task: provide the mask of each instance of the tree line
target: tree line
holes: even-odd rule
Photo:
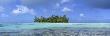
[[[34,20],[34,22],[45,23],[68,23],[68,19],[69,20],[66,16],[67,15],[61,16],[57,16],[53,15],[47,18],[43,17],[44,16],[39,17],[35,17]]]

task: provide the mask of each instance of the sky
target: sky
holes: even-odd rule
[[[5,22],[5,23],[10,22],[21,22],[19,23],[23,22],[27,22],[28,23],[33,22],[33,20],[35,16],[39,17],[41,16],[48,17],[52,15],[56,15],[61,16],[65,15],[69,18],[69,22],[73,23],[74,22],[109,22],[110,18],[110,0],[0,0],[0,23]]]

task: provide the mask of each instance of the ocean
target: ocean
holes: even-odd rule
[[[0,31],[4,32],[2,31],[8,31],[13,30],[11,31],[16,30],[14,31],[19,30],[27,30],[40,29],[62,29],[66,28],[79,29],[86,29],[84,28],[94,29],[92,28],[100,29],[104,28],[105,29],[109,29],[110,28],[110,24],[108,23],[1,23],[0,26]]]
[[[76,36],[74,35],[83,36],[106,36],[106,35],[110,36],[109,33],[110,35],[110,23],[1,23],[0,26],[0,36],[8,35],[9,36],[68,36],[66,35],[71,36]]]
[[[1,23],[0,25],[0,29],[40,29],[47,28],[48,29],[61,28],[69,27],[74,28],[110,28],[110,23]]]

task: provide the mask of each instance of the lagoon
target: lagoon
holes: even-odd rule
[[[110,28],[110,23],[1,23],[0,26],[0,30],[3,29],[9,29],[7,30],[11,29],[10,30],[23,29],[44,29],[42,28],[52,29],[57,28],[55,29],[60,28],[64,28],[68,27],[75,28]]]
[[[92,29],[110,29],[110,23],[1,23],[0,26],[0,30],[1,32],[6,31],[15,31],[22,30],[20,31],[24,30],[28,30],[39,29],[67,29],[65,28],[72,29],[83,29],[87,28]]]
[[[1,23],[0,26],[0,36],[108,36],[106,35],[110,36],[109,33],[110,35],[110,23]]]

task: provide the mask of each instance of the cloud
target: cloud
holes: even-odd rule
[[[84,17],[85,15],[86,14],[80,13],[80,17]]]
[[[0,17],[8,17],[9,15],[4,14],[0,14]]]
[[[22,5],[17,5],[16,7],[18,8],[14,9],[13,9],[12,13],[17,15],[20,14],[24,14],[29,13],[27,14],[35,15],[34,11],[35,10]]]
[[[65,7],[61,10],[64,12],[69,12],[73,10],[69,9],[71,8]]]
[[[60,3],[56,3],[56,7],[60,7]]]
[[[65,3],[71,1],[69,0],[62,0],[61,3]]]

